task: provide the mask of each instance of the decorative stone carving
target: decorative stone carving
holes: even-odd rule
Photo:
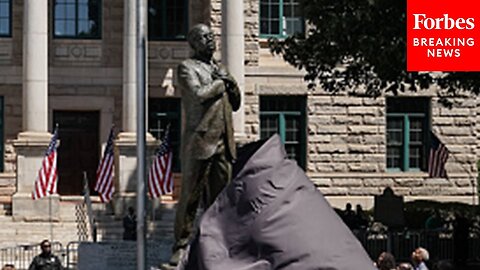
[[[149,49],[148,53],[149,63],[154,64],[162,64],[162,65],[175,63],[180,63],[182,59],[188,58],[190,50],[186,42],[164,43],[166,42],[158,43],[151,42],[149,45]]]
[[[53,56],[55,60],[63,61],[90,62],[100,61],[102,57],[102,48],[101,41],[94,41],[94,43],[83,43],[57,42],[53,44]]]

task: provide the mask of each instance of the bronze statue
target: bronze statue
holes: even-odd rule
[[[195,216],[201,202],[206,210],[214,201],[217,196],[231,179],[231,165],[236,156],[232,117],[232,112],[239,109],[241,101],[240,91],[235,80],[226,69],[217,63],[213,58],[216,47],[213,33],[209,27],[203,24],[198,24],[191,29],[187,37],[188,42],[195,53],[192,57],[183,61],[177,68],[178,84],[182,97],[182,105],[185,115],[185,123],[182,141],[182,190],[176,213],[175,226],[175,243],[173,247],[173,254],[170,261],[170,265],[177,265],[179,260],[193,234]]]

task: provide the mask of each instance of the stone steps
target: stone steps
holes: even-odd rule
[[[0,257],[0,265],[7,263],[14,263],[18,269],[27,269],[32,259],[39,251],[38,249],[25,249],[26,246],[36,245],[45,239],[50,239],[55,242],[60,242],[61,246],[56,252],[64,264],[74,269],[77,262],[77,254],[76,247],[79,240],[78,227],[84,226],[89,227],[88,220],[83,216],[83,223],[78,224],[78,212],[75,208],[78,202],[61,202],[60,213],[59,211],[60,220],[55,222],[25,221],[15,220],[10,216],[0,215],[0,249],[7,248],[7,251],[3,251]],[[155,242],[162,256],[162,261],[168,260],[173,242],[175,210],[173,203],[167,203],[161,205],[155,214],[154,221],[151,213],[147,213],[146,219],[146,228],[147,242]],[[97,230],[97,241],[109,241],[111,242],[122,241],[123,235],[123,222],[121,217],[113,215],[112,211],[103,204],[94,204],[94,216],[96,220]],[[16,253],[13,256],[12,251]]]
[[[11,216],[0,216],[0,248],[7,247],[11,247],[23,244],[34,244],[38,243],[44,239],[51,238],[55,241],[61,242],[65,248],[69,242],[79,241],[77,217],[75,215],[75,203],[62,204],[60,215],[60,221],[51,223],[47,222],[21,221],[14,221]],[[175,214],[174,204],[164,204],[156,215],[153,222],[151,215],[147,217],[147,240],[164,240],[173,238],[173,226]],[[123,234],[123,226],[122,219],[113,215],[106,209],[101,210],[102,206],[94,208],[94,215],[96,219],[97,229],[97,241],[107,241],[122,240]],[[85,225],[89,227],[88,220],[84,220],[87,222]]]
[[[7,247],[11,247],[19,245],[26,245],[39,243],[44,239],[50,238],[50,228],[34,228],[35,224],[32,224],[24,228],[12,229],[0,229],[0,248]],[[65,246],[70,242],[75,242],[79,240],[77,233],[76,225],[72,225],[71,228],[59,228],[54,225],[52,230],[53,234],[53,240],[61,242]],[[154,225],[156,226],[148,225],[149,228],[147,232],[147,239],[152,240],[161,240],[167,238],[173,238],[173,224],[169,225]],[[114,227],[107,229],[97,229],[97,241],[107,241],[122,240],[123,236],[123,227]]]
[[[66,242],[76,240],[76,223],[70,222],[34,222],[14,221],[8,217],[3,217],[0,221],[0,247],[5,247],[14,245],[38,243],[44,239],[49,238],[52,231],[53,239],[62,242]]]

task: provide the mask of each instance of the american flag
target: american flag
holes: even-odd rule
[[[172,162],[173,156],[171,147],[169,134],[170,132],[170,126],[168,126],[165,133],[163,140],[156,153],[151,167],[149,173],[148,183],[149,187],[149,193],[150,197],[154,198],[158,198],[159,196],[173,192],[173,177],[171,167],[172,169]]]
[[[447,174],[445,169],[445,165],[449,156],[449,152],[445,145],[441,142],[433,132],[431,132],[431,144],[428,167],[429,177],[435,177],[446,178]]]
[[[55,129],[47,150],[43,159],[42,166],[39,171],[34,185],[34,189],[32,193],[32,199],[36,200],[41,198],[45,196],[57,193],[57,153],[56,146],[57,148],[58,130],[58,125]]]
[[[94,190],[98,192],[100,196],[102,202],[109,202],[112,198],[115,189],[113,181],[114,159],[113,143],[114,139],[114,127],[112,126],[108,139],[106,147],[104,151],[103,157],[99,164],[96,175],[96,184]]]

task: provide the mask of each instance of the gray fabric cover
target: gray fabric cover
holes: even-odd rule
[[[221,192],[212,206],[206,210],[199,224],[199,233],[190,248],[189,259],[185,269],[214,270],[292,269],[305,270],[309,269],[326,270],[366,270],[375,269],[372,262],[361,245],[324,198],[294,161],[288,160],[279,136],[275,135],[266,142],[252,145],[248,151],[240,152],[233,181]]]

